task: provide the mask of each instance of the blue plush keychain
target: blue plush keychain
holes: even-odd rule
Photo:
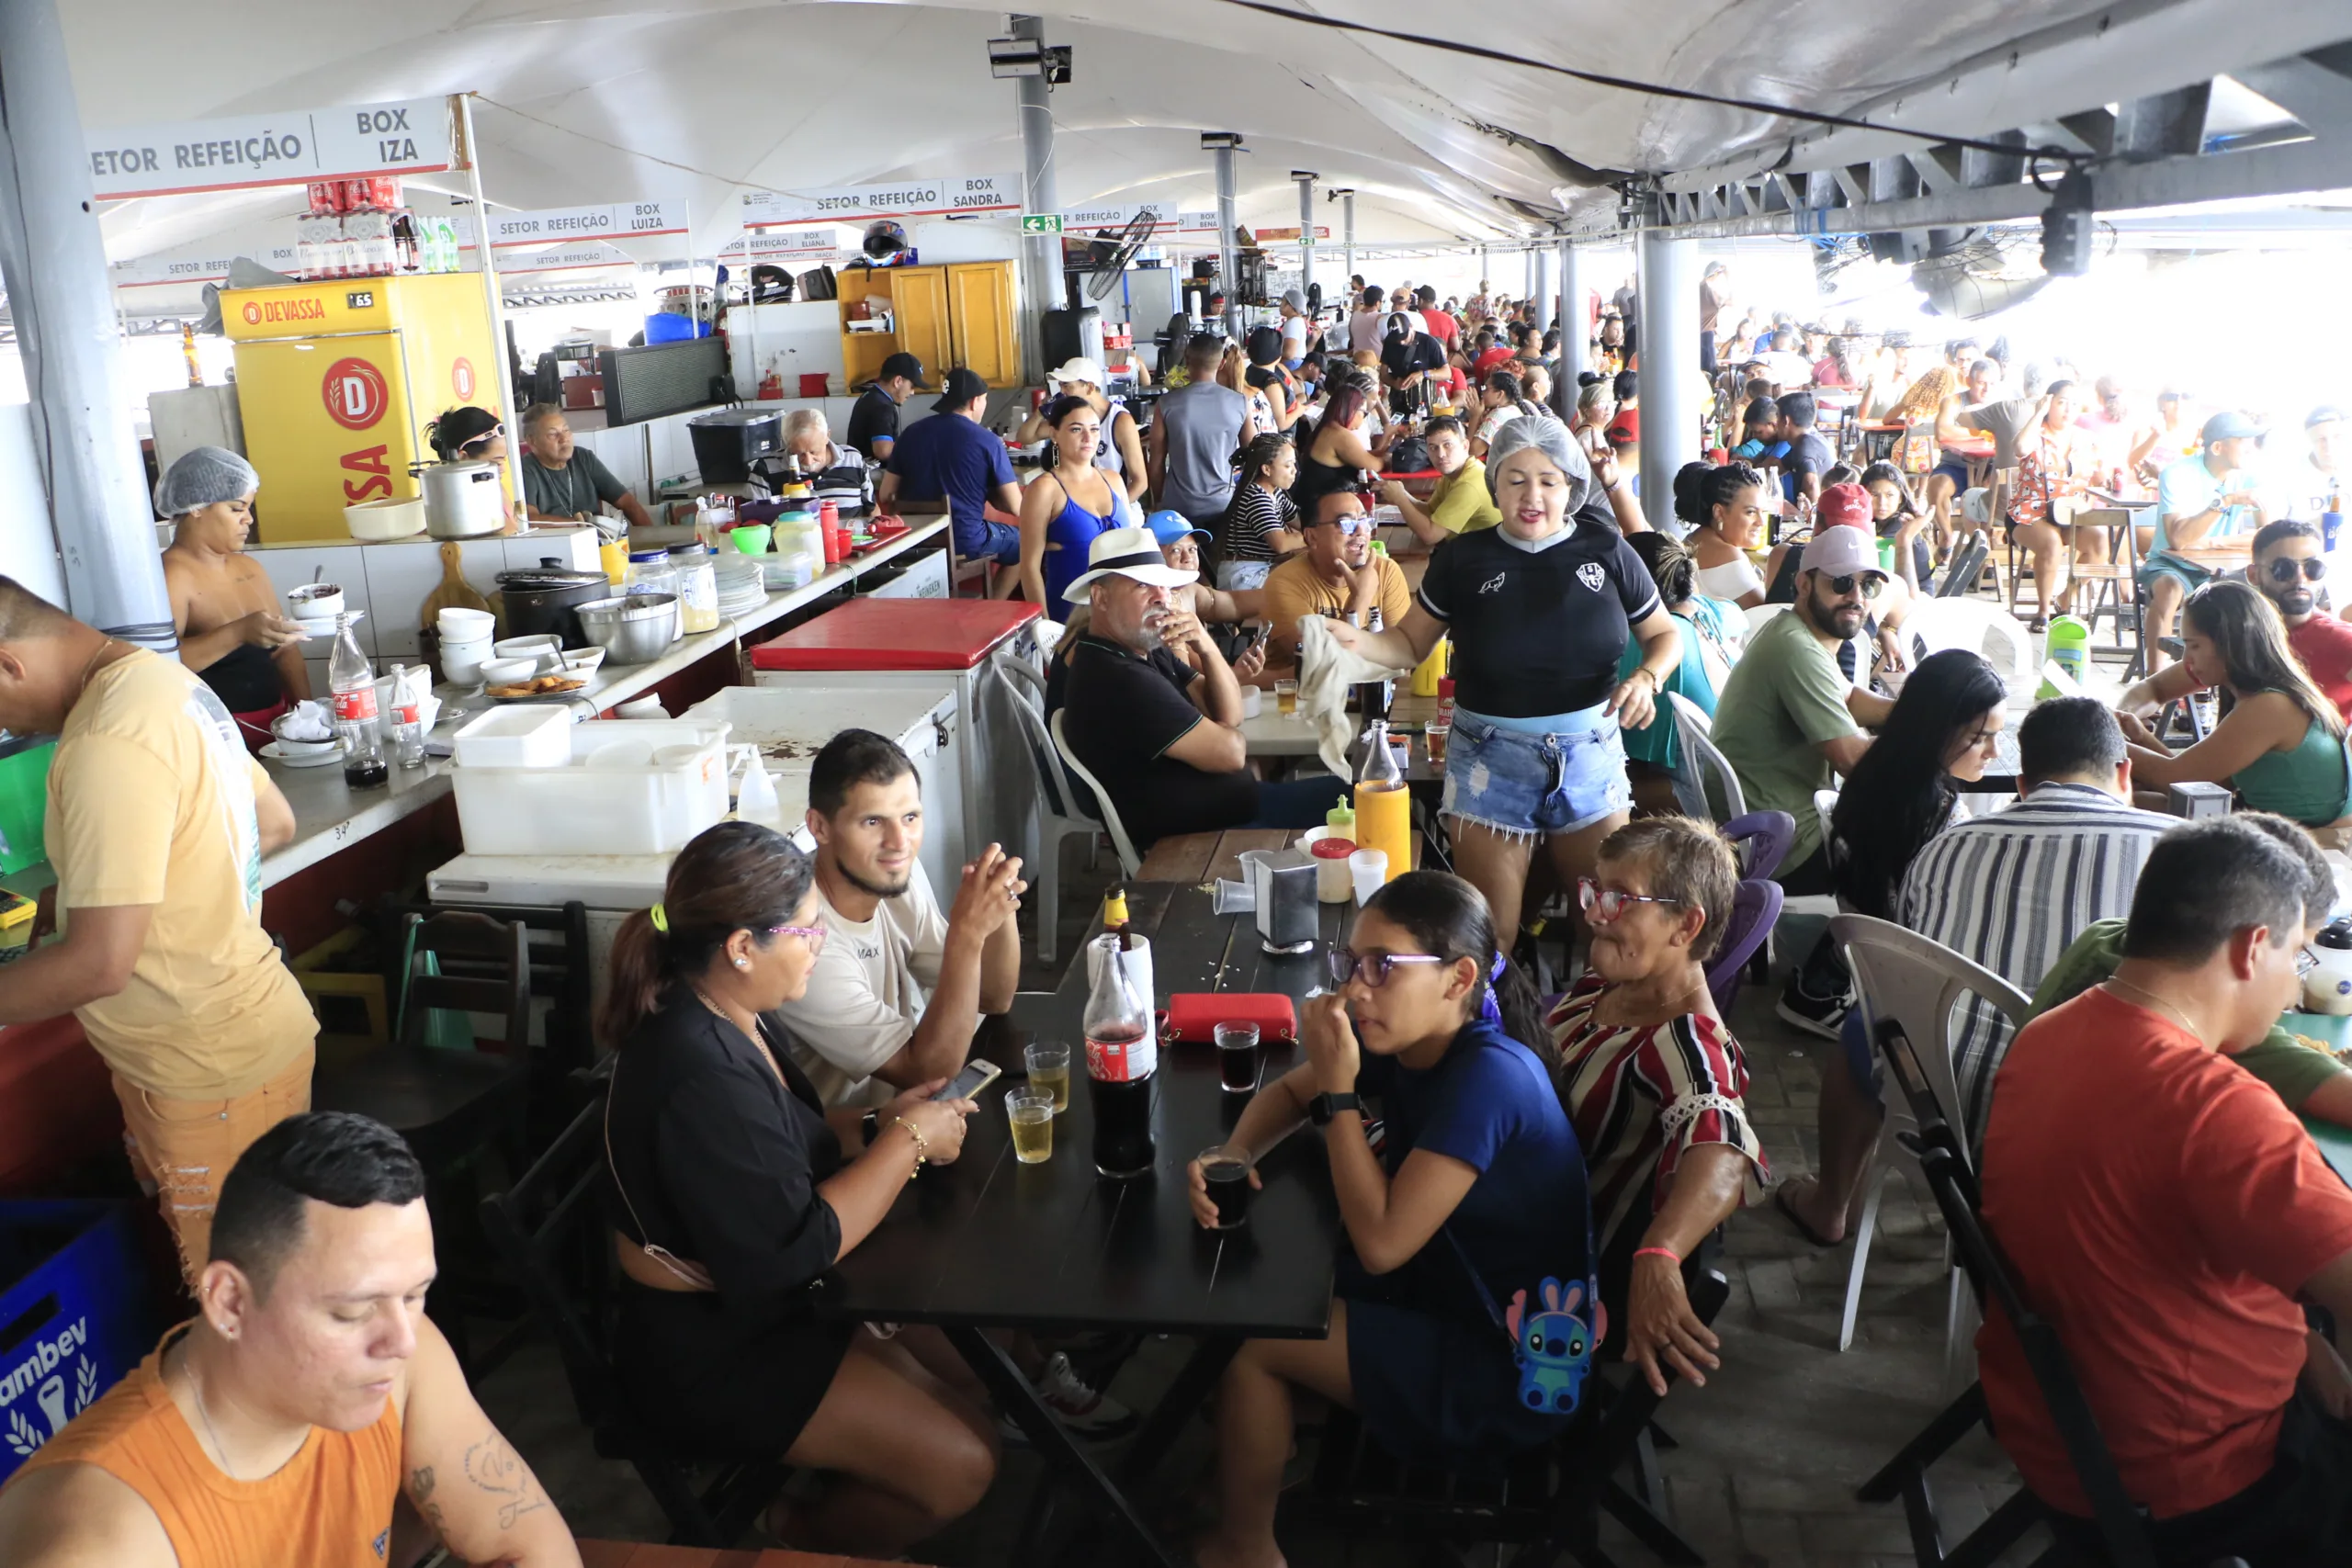
[[[1590,1370],[1597,1346],[1606,1336],[1606,1307],[1595,1297],[1590,1325],[1578,1312],[1586,1297],[1587,1285],[1579,1281],[1564,1286],[1548,1277],[1541,1284],[1544,1311],[1526,1315],[1526,1291],[1515,1291],[1504,1321],[1513,1338],[1515,1360],[1521,1371],[1519,1398],[1530,1410],[1566,1413],[1576,1409],[1581,1385]]]

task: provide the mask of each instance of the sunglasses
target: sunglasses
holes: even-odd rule
[[[1338,527],[1344,535],[1370,534],[1374,523],[1370,516],[1363,514],[1351,514],[1324,521],[1326,525]]]
[[[1875,598],[1883,587],[1884,578],[1876,574],[1847,574],[1827,579],[1828,585],[1834,593],[1840,596],[1854,592],[1859,582],[1862,597],[1866,599]]]
[[[1334,947],[1327,955],[1330,978],[1334,987],[1344,987],[1351,979],[1359,979],[1368,987],[1376,989],[1384,987],[1396,965],[1414,964],[1442,964],[1447,961],[1435,955],[1379,953],[1359,954],[1345,947]]]
[[[2283,558],[2271,560],[2267,570],[2272,581],[2284,584],[2292,584],[2297,579],[2300,565],[2300,574],[2304,580],[2316,582],[2326,576],[2326,563],[2323,558],[2311,558],[2299,562],[2291,558]]]
[[[490,431],[481,434],[460,444],[458,450],[469,451],[484,445],[492,440],[503,436],[505,433],[503,423],[495,424]]]
[[[1578,905],[1590,922],[1598,924],[1612,923],[1621,919],[1632,905],[1645,903],[1679,907],[1681,900],[1632,894],[1599,886],[1593,878],[1587,876],[1578,878]]]

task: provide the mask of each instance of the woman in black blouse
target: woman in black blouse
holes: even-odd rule
[[[624,1281],[616,1352],[622,1386],[639,1421],[693,1450],[833,1472],[819,1498],[778,1503],[767,1519],[771,1531],[794,1545],[831,1551],[889,1554],[930,1535],[978,1503],[995,1474],[994,1430],[944,1340],[910,1329],[888,1341],[812,1315],[807,1287],[871,1233],[923,1163],[948,1163],[959,1153],[972,1101],[930,1101],[940,1083],[918,1085],[871,1115],[852,1109],[828,1113],[765,1014],[803,994],[822,940],[809,862],[778,832],[749,822],[726,822],[697,836],[675,858],[661,906],[628,916],[616,936],[599,1034],[617,1048],[606,1122],[610,1213]]]

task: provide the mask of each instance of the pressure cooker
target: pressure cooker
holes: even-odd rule
[[[564,568],[558,558],[543,558],[539,567],[502,572],[495,580],[504,605],[505,635],[510,637],[549,633],[560,636],[566,649],[591,646],[575,613],[576,606],[612,595],[609,579],[600,570],[582,571]]]
[[[479,460],[420,464],[413,467],[424,490],[427,532],[432,537],[445,539],[474,537],[499,533],[504,526],[503,464]]]

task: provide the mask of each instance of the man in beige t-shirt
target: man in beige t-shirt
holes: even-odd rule
[[[243,745],[220,700],[181,664],[107,637],[0,577],[0,724],[15,733],[59,735],[49,777],[45,838],[57,879],[60,937],[0,972],[0,1025],[74,1013],[113,1075],[136,1167],[156,1184],[187,1266],[204,1265],[217,1187],[243,1148],[282,1117],[307,1109],[316,1020],[260,922],[262,854],[292,838],[292,809]]]
[[[792,1052],[828,1104],[880,1103],[887,1095],[869,1083],[876,1078],[892,1092],[952,1077],[963,1066],[981,1014],[1007,1011],[1017,987],[1020,953],[1014,917],[1019,907],[1021,861],[992,844],[963,872],[953,908],[943,915],[919,860],[923,834],[923,805],[912,764],[894,742],[870,731],[851,729],[831,739],[811,763],[808,825],[818,844],[815,874],[820,922],[828,933],[803,996],[778,1010],[792,1037]]]

